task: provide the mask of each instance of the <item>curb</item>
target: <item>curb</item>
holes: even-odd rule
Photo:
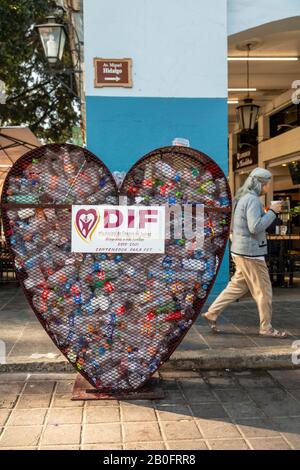
[[[223,370],[228,369],[232,370],[253,369],[293,369],[300,368],[300,364],[298,365],[293,364],[292,356],[295,351],[292,347],[254,348],[239,349],[233,348],[207,350],[174,352],[170,359],[162,366],[161,370]],[[65,360],[55,360],[23,361],[0,364],[0,373],[9,372],[74,372],[74,367]]]
[[[240,349],[232,348],[195,351],[191,351],[175,352],[167,363],[162,367],[166,370],[174,369],[189,370],[193,369],[202,370],[221,370],[228,369],[232,370],[251,369],[281,369],[300,368],[300,365],[293,364],[292,356],[295,351],[292,347],[272,347],[274,348],[264,347],[259,348],[255,347],[251,348]]]
[[[21,362],[12,362],[4,364],[0,364],[0,373],[26,372],[74,372],[75,370],[73,366],[65,360],[59,361],[43,361]]]

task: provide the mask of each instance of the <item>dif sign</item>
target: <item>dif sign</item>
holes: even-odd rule
[[[122,253],[165,253],[165,207],[157,206],[101,206],[92,206],[72,205],[72,237],[71,241],[72,245],[71,252],[78,252],[92,253],[99,252]]]

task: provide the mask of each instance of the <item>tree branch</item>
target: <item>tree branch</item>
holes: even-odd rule
[[[54,99],[51,105],[50,105],[39,119],[31,125],[30,126],[32,130],[36,129],[50,113],[50,112],[54,110],[56,103],[57,105],[58,99],[55,100]],[[53,88],[50,93],[55,90]]]
[[[14,101],[20,98],[37,89],[42,87],[47,84],[51,82],[53,80],[47,80],[47,81],[40,83],[29,89],[24,90],[24,91],[17,95],[7,99],[6,102],[7,103],[13,102]]]

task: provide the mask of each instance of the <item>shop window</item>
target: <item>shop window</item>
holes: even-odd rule
[[[272,115],[270,118],[270,138],[280,135],[296,127],[300,126],[300,105],[293,104],[289,106]]]
[[[240,150],[245,150],[246,147],[256,147],[258,144],[258,126],[256,123],[254,130],[241,132],[237,134],[237,148]]]

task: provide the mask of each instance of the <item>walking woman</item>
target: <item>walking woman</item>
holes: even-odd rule
[[[256,302],[258,307],[260,322],[259,335],[267,337],[284,338],[288,336],[286,332],[276,330],[272,326],[272,287],[265,259],[267,252],[266,230],[272,223],[281,209],[280,201],[273,204],[265,214],[260,198],[269,191],[272,176],[269,171],[261,168],[256,168],[251,173],[243,185],[238,191],[234,200],[231,253],[236,267],[235,273],[225,289],[210,306],[207,312],[202,315],[208,323],[213,332],[219,333],[216,322],[222,311],[231,304],[249,291]]]

